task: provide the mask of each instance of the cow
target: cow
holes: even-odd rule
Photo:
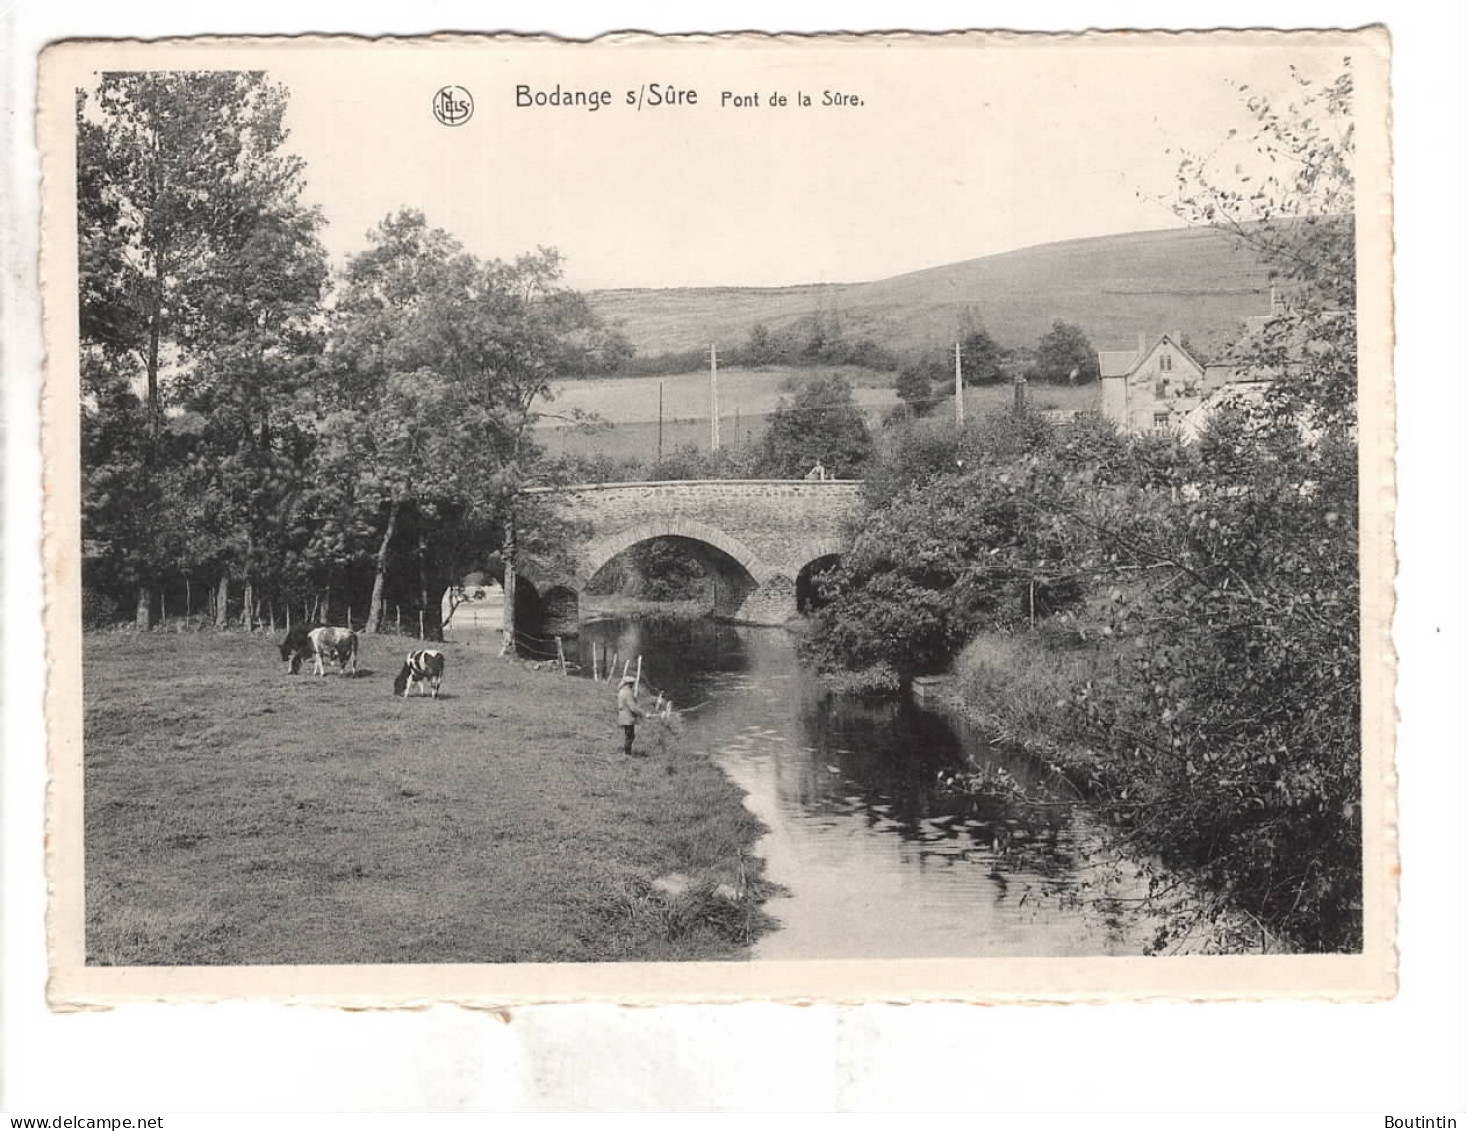
[[[299,626],[291,630],[280,647],[281,658],[286,663],[289,674],[298,674],[302,661],[309,656],[314,658],[315,675],[325,677],[324,661],[328,658],[339,665],[344,676],[349,660],[352,674],[356,676],[359,646],[356,633],[348,628],[325,626]]]
[[[414,684],[421,688],[420,694],[426,694],[426,687],[430,683],[432,687],[432,696],[437,699],[444,672],[445,656],[437,650],[426,649],[409,652],[403,665],[394,682],[394,693],[407,698]]]

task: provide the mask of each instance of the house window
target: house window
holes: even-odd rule
[[[1172,369],[1172,356],[1167,352],[1163,352],[1160,356],[1159,363],[1159,367],[1162,372],[1170,372]]]
[[[1158,429],[1163,429],[1168,427],[1169,417],[1169,412],[1162,411],[1153,414],[1153,426]]]

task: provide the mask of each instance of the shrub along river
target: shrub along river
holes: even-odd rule
[[[757,942],[753,957],[765,959],[1116,955],[1141,953],[1155,926],[1134,910],[1144,887],[1132,871],[1102,851],[1094,819],[1062,778],[1023,752],[992,747],[959,717],[899,699],[876,700],[830,694],[796,661],[795,637],[786,631],[693,621],[607,619],[583,624],[578,657],[588,675],[593,645],[627,658],[643,657],[643,705],[650,708],[660,690],[678,707],[682,747],[704,748],[747,794],[747,805],[769,829],[756,848],[767,863],[766,878],[785,889],[766,905],[781,926]],[[948,784],[954,773],[992,783],[994,788],[957,789]],[[650,722],[638,730],[638,742],[654,741]]]

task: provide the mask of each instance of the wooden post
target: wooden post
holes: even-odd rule
[[[639,697],[642,671],[642,658],[640,654],[637,656],[636,679],[634,690]]]
[[[956,343],[955,352],[955,401],[956,423],[959,430],[963,427],[965,419],[965,410],[963,380],[961,357],[961,344],[960,340]]]
[[[516,650],[515,634],[516,630],[515,613],[517,579],[516,574],[516,533],[512,510],[506,525],[502,557],[504,566],[503,587],[504,594],[501,656],[514,655]]]
[[[425,610],[420,608],[418,613],[419,625],[419,640],[425,639]]]
[[[599,667],[599,645],[594,641],[592,641],[592,664],[593,670],[592,674],[593,682],[600,682]]]
[[[567,665],[561,635],[556,635],[555,639],[557,648],[557,654],[562,676],[567,675]]]
[[[663,455],[663,390],[664,382],[659,381],[658,412],[657,451],[657,460],[659,464],[662,461]]]
[[[720,449],[720,412],[717,377],[717,364],[716,343],[711,346],[710,355],[710,451],[716,454]]]

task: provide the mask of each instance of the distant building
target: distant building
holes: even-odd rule
[[[1214,374],[1220,382],[1176,424],[1179,436],[1184,443],[1196,442],[1214,415],[1225,408],[1252,408],[1261,404],[1269,386],[1269,381],[1238,378],[1235,366],[1214,366],[1207,369],[1209,375]]]
[[[1213,373],[1180,345],[1171,334],[1165,333],[1148,347],[1142,334],[1134,351],[1100,351],[1101,412],[1123,432],[1131,433],[1179,429],[1187,415],[1214,391],[1234,375],[1229,367],[1212,367],[1218,370],[1227,368],[1227,374]]]

